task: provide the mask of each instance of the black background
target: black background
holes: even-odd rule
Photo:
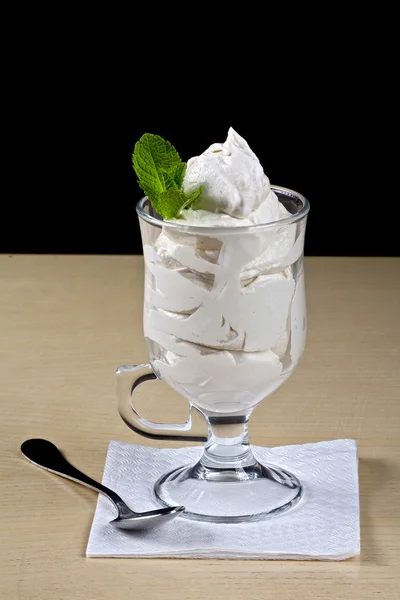
[[[26,55],[19,71],[20,87],[15,96],[16,114],[4,117],[14,130],[13,145],[8,151],[14,172],[2,202],[2,228],[0,251],[7,253],[137,254],[142,251],[135,206],[142,195],[132,168],[131,157],[135,142],[146,132],[158,134],[169,140],[177,149],[184,160],[201,153],[213,142],[224,141],[230,125],[245,138],[260,160],[271,183],[294,189],[307,197],[311,205],[307,228],[305,251],[307,255],[398,256],[399,237],[396,213],[396,173],[389,161],[397,144],[392,122],[385,107],[386,99],[393,99],[392,78],[374,66],[367,56],[358,62],[357,45],[354,56],[338,58],[333,51],[326,52],[316,63],[317,48],[313,48],[314,64],[305,68],[306,60],[296,63],[295,52],[290,58],[290,71],[281,66],[278,76],[267,75],[269,64],[261,63],[252,70],[250,58],[238,72],[217,70],[217,78],[209,79],[206,58],[199,59],[197,68],[189,68],[175,63],[145,78],[143,69],[137,73],[125,47],[122,62],[117,60],[117,53],[107,56],[109,48],[103,41],[103,55],[99,55],[100,46],[75,56],[58,52],[55,63],[51,63],[47,46]],[[160,71],[165,77],[158,82]]]

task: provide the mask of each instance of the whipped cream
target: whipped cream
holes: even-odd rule
[[[243,138],[230,128],[225,144],[212,144],[202,155],[189,160],[183,188],[189,192],[203,185],[203,191],[195,207],[184,211],[180,218],[168,221],[155,241],[144,245],[144,257],[146,265],[144,331],[149,347],[153,366],[158,375],[199,408],[212,413],[246,412],[284,382],[294,369],[304,349],[306,330],[306,313],[302,257],[306,219],[293,223],[285,221],[290,215],[273,191],[258,159]],[[193,234],[187,226],[218,227],[212,234]],[[232,229],[237,227],[274,222],[272,227],[248,230]]]
[[[245,140],[230,127],[226,142],[212,144],[204,153],[199,156],[189,159],[183,185],[184,192],[190,193],[202,186],[203,190],[201,195],[195,206],[195,210],[189,209],[183,212],[179,220],[184,219],[189,225],[204,226],[219,226],[230,227],[269,223],[290,216],[290,214],[279,201],[276,195],[271,189],[269,179],[265,174],[258,158],[252,151]]]
[[[266,223],[282,218],[283,214],[289,215],[271,189],[269,179],[265,174],[258,158],[252,151],[245,140],[230,127],[226,142],[213,144],[200,156],[189,159],[183,185],[184,191],[190,193],[202,185],[203,190],[195,209],[202,209],[210,214],[201,213],[197,216],[195,211],[187,211],[184,218],[189,221],[194,218],[198,223],[206,224],[210,217],[215,223],[216,213],[221,213],[239,220],[236,225]],[[221,224],[227,226],[235,226],[234,221],[222,217]]]

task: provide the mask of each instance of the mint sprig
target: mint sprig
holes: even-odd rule
[[[177,218],[182,210],[191,206],[201,193],[202,186],[190,194],[185,193],[182,189],[183,182],[186,170],[186,163],[182,161],[178,153],[172,144],[157,135],[145,133],[135,145],[132,157],[134,170],[138,178],[138,184],[149,199],[154,209],[165,219]]]

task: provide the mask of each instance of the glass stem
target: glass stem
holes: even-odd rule
[[[208,416],[209,432],[209,436],[204,448],[204,453],[199,463],[207,469],[230,470],[249,466],[257,464],[248,441],[248,425],[250,414],[231,417],[214,417]]]

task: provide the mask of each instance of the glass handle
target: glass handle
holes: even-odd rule
[[[160,423],[155,423],[140,416],[132,404],[132,395],[135,389],[141,384],[147,381],[158,379],[150,364],[140,364],[142,365],[128,366],[126,365],[118,367],[116,372],[118,405],[120,415],[126,425],[136,433],[148,438],[168,440],[177,440],[205,442],[208,438],[208,425],[204,416],[194,406],[190,405],[190,412],[188,418],[185,423],[168,425]]]

